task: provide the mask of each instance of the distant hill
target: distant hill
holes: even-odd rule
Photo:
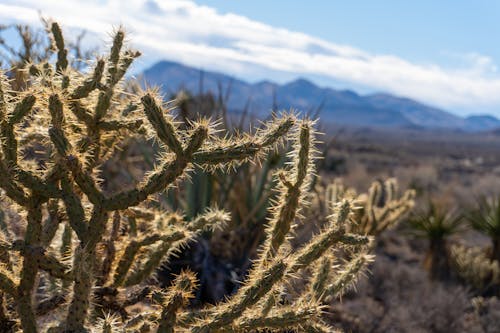
[[[500,120],[494,116],[488,115],[477,115],[471,116],[465,118],[467,125],[467,129],[471,131],[478,131],[493,130],[500,129]]]
[[[389,94],[375,94],[363,96],[349,90],[339,90],[319,87],[307,80],[300,79],[281,85],[268,81],[264,81],[252,84],[221,73],[203,71],[174,62],[162,61],[157,63],[143,73],[145,82],[149,85],[157,85],[161,87],[164,93],[174,93],[182,89],[197,93],[201,91],[218,94],[220,89],[225,93],[229,90],[228,109],[239,113],[247,106],[252,113],[259,115],[266,115],[275,103],[281,109],[293,108],[306,112],[314,112],[317,108],[321,109],[320,119],[324,122],[340,125],[357,126],[386,127],[460,130],[473,132],[493,130],[500,127],[500,120],[492,116],[472,116],[465,118],[460,117],[443,110],[429,106],[408,98],[397,97]]]

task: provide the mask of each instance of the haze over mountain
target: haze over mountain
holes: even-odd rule
[[[263,81],[251,84],[222,73],[203,71],[177,63],[168,61],[162,61],[157,63],[143,73],[144,80],[149,85],[159,85],[163,92],[169,94],[174,93],[182,89],[195,93],[202,91],[218,94],[221,89],[225,95],[229,90],[227,103],[229,111],[242,112],[247,106],[252,114],[266,116],[274,104],[280,109],[294,108],[303,111],[313,112],[319,108],[321,110],[320,117],[322,122],[339,125],[371,127],[462,130],[470,132],[485,131],[500,128],[500,120],[491,115],[479,115],[463,118],[441,109],[436,108],[411,99],[383,93],[367,95],[361,95],[349,90],[337,90],[330,88],[322,88],[307,80],[300,79],[281,85],[268,81]]]

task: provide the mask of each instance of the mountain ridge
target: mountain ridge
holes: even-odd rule
[[[294,108],[307,112],[321,107],[321,120],[325,123],[334,123],[338,125],[358,126],[439,129],[461,130],[471,132],[496,130],[500,128],[500,120],[490,115],[477,115],[466,117],[460,117],[449,112],[406,97],[396,96],[386,93],[377,93],[365,95],[361,95],[351,90],[338,90],[328,87],[320,87],[305,78],[299,78],[284,84],[279,84],[268,80],[264,80],[254,83],[250,83],[220,72],[210,71],[204,71],[175,62],[163,60],[155,64],[143,72],[144,81],[149,85],[159,85],[163,93],[172,94],[182,89],[195,93],[204,92],[219,93],[221,89],[230,89],[227,104],[229,111],[239,112],[248,107],[251,112],[258,116],[266,116],[275,103],[280,109]]]

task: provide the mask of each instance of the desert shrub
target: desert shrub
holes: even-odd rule
[[[483,332],[477,323],[471,304],[471,296],[464,287],[450,283],[444,283],[427,279],[429,274],[416,263],[414,256],[421,256],[409,248],[409,239],[397,237],[398,230],[392,230],[380,236],[385,245],[376,249],[377,258],[370,268],[371,274],[357,284],[356,293],[344,298],[342,304],[335,304],[333,313],[338,315],[334,318],[342,323],[342,328],[347,332],[373,333],[400,332]],[[390,253],[385,252],[390,249]],[[398,256],[393,255],[398,252]]]
[[[413,207],[415,194],[414,190],[407,190],[400,196],[398,192],[398,184],[396,178],[391,178],[384,181],[378,180],[372,183],[367,193],[358,194],[354,189],[346,187],[340,180],[336,180],[327,186],[325,193],[325,197],[328,208],[328,203],[334,203],[344,198],[349,198],[355,201],[357,206],[356,223],[351,226],[351,231],[360,234],[377,235],[386,230],[393,227],[399,222],[406,217]]]
[[[482,297],[475,297],[472,301],[474,307],[475,313],[478,318],[478,322],[482,332],[489,333],[498,332],[500,329],[500,303],[497,297],[484,298]]]
[[[445,279],[450,276],[449,257],[449,251],[447,242],[447,238],[463,230],[463,217],[454,210],[449,208],[440,206],[434,202],[430,202],[428,207],[425,211],[414,213],[412,217],[408,220],[408,225],[410,233],[418,237],[422,237],[428,239],[428,249],[424,264],[428,270],[432,279]]]
[[[498,261],[489,258],[483,249],[477,248],[468,248],[462,245],[452,245],[450,256],[452,266],[459,277],[461,279],[481,294],[485,295],[498,294],[500,283],[500,269]]]
[[[487,235],[491,240],[490,258],[493,260],[500,261],[500,196],[487,198],[487,197],[480,198],[477,202],[477,207],[471,210],[466,216],[471,225],[474,229]]]
[[[2,224],[2,240],[0,244],[0,288],[1,292],[0,326],[31,333],[46,330],[51,332],[124,331],[136,332],[157,331],[222,332],[295,329],[300,331],[325,332],[332,330],[322,320],[324,300],[337,297],[355,281],[355,277],[371,259],[367,249],[370,237],[349,232],[354,206],[353,200],[344,199],[330,205],[334,208],[319,233],[297,248],[292,249],[289,240],[308,200],[308,192],[314,171],[315,149],[314,122],[287,113],[271,119],[253,135],[218,136],[216,126],[207,119],[198,119],[181,129],[154,90],[136,93],[124,91],[123,78],[139,52],[123,48],[125,33],[120,29],[116,32],[109,54],[96,60],[92,70],[85,74],[69,66],[68,54],[59,24],[50,23],[55,55],[40,63],[28,64],[25,90],[17,90],[5,74],[0,76],[0,123],[1,145],[0,163],[2,200],[18,213],[20,226],[14,224],[14,219]],[[275,173],[276,197],[268,212],[269,218],[258,257],[236,292],[221,303],[197,309],[187,307],[198,281],[191,271],[182,271],[167,288],[157,288],[153,278],[158,268],[189,241],[203,232],[209,232],[229,222],[229,213],[214,207],[207,208],[195,215],[163,210],[157,203],[161,193],[169,190],[180,180],[190,176],[198,168],[211,172],[230,169],[263,158],[282,141],[288,142],[291,148],[286,165]],[[119,155],[124,143],[131,137],[157,144],[162,151],[154,160],[155,167],[144,174],[141,181],[111,186],[114,181],[101,172],[108,161]],[[311,278],[304,281],[302,290],[285,298],[281,295],[298,275],[307,273]],[[349,254],[339,270],[331,256],[340,250]],[[140,302],[148,305],[134,316],[129,309]]]

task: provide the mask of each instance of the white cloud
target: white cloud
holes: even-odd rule
[[[430,64],[416,64],[392,55],[372,54],[350,46],[340,45],[304,34],[274,27],[234,14],[221,14],[212,8],[198,5],[192,1],[174,0],[163,1],[143,0],[89,0],[85,1],[71,0],[0,0],[0,22],[15,22],[38,23],[38,10],[62,23],[67,28],[85,29],[100,40],[107,40],[113,26],[122,24],[132,33],[131,41],[146,55],[146,59],[155,60],[166,58],[210,69],[226,70],[236,75],[247,76],[257,68],[305,76],[309,75],[325,77],[357,86],[369,87],[374,90],[386,91],[410,97],[451,110],[456,109],[472,112],[483,108],[492,109],[500,105],[500,76],[492,59],[486,56],[473,53],[462,55],[462,64],[454,68],[445,68]]]

